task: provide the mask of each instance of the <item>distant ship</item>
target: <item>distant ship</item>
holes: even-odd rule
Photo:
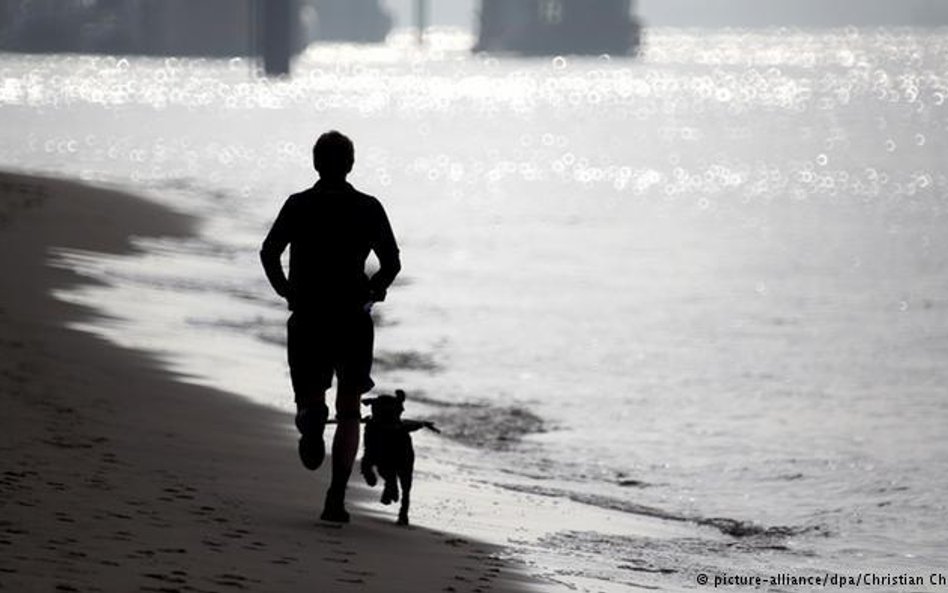
[[[390,14],[380,6],[379,0],[311,0],[311,5],[314,9],[315,21],[311,39],[321,41],[340,41],[362,43],[376,43],[384,41],[392,27],[392,19]]]
[[[639,47],[641,25],[632,13],[631,0],[482,0],[480,14],[480,33],[473,51],[510,52],[528,55],[580,54],[591,55],[609,54],[614,55],[634,54]]]
[[[282,6],[282,25],[275,35],[294,55],[314,41],[381,42],[387,36],[392,24],[391,15],[380,6],[379,0],[213,0],[5,0],[0,0],[0,51],[35,52],[123,53],[151,55],[225,56],[256,55],[265,43],[264,11],[278,4]]]
[[[805,27],[886,26],[911,26],[936,27],[948,24],[948,2],[940,0],[642,0],[639,5],[640,12],[652,27]]]

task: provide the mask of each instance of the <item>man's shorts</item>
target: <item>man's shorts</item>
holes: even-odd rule
[[[337,388],[340,393],[360,395],[369,391],[375,385],[370,376],[373,357],[374,328],[371,314],[360,309],[348,311],[311,313],[296,311],[291,314],[287,326],[287,351],[292,384],[296,401],[305,401],[327,390],[331,385],[334,373],[337,380]]]

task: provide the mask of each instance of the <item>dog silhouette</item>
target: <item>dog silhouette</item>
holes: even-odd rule
[[[401,500],[397,523],[401,525],[409,525],[409,509],[415,456],[412,441],[411,433],[425,427],[439,433],[431,422],[404,419],[400,417],[404,410],[405,392],[397,389],[394,396],[386,394],[363,400],[362,404],[371,407],[371,416],[365,419],[366,424],[363,456],[361,464],[361,472],[369,486],[375,486],[377,482],[376,470],[384,482],[381,501],[384,506]],[[401,496],[398,490],[401,485]]]

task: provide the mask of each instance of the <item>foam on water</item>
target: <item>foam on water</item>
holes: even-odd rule
[[[851,30],[830,31],[649,31],[641,59],[599,58],[514,59],[468,55],[465,36],[442,31],[425,52],[398,36],[381,47],[313,46],[297,61],[290,81],[259,80],[244,61],[70,56],[0,56],[0,164],[125,185],[204,219],[196,241],[139,241],[144,254],[129,258],[60,251],[54,258],[106,283],[61,296],[103,309],[110,316],[89,328],[128,346],[159,350],[177,369],[194,378],[285,409],[290,405],[282,348],[286,309],[271,293],[256,262],[259,243],[285,195],[312,183],[308,153],[314,134],[333,126],[353,135],[358,149],[354,184],[384,200],[401,243],[405,268],[387,303],[378,306],[377,382],[384,388],[406,387],[412,417],[435,417],[447,434],[418,440],[422,479],[432,483],[431,504],[443,510],[467,505],[449,497],[472,486],[553,522],[547,527],[531,524],[527,512],[507,540],[534,570],[577,590],[619,590],[638,585],[675,588],[703,569],[928,570],[941,562],[946,542],[948,359],[948,144],[948,33],[942,30]],[[489,507],[468,508],[484,522],[496,521]]]

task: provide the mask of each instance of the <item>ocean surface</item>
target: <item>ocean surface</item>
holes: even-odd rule
[[[313,46],[296,61],[291,80],[262,80],[247,60],[0,54],[0,166],[117,185],[202,218],[201,236],[186,241],[138,240],[143,253],[121,258],[73,251],[52,253],[56,261],[107,283],[58,295],[96,308],[106,316],[84,327],[128,346],[154,351],[185,376],[288,411],[292,401],[284,361],[285,309],[267,285],[256,257],[260,242],[286,196],[313,183],[309,152],[316,135],[334,127],[357,143],[353,184],[384,201],[402,248],[404,270],[386,302],[377,306],[376,382],[383,391],[407,390],[409,417],[436,419],[444,435],[417,434],[420,463],[413,508],[417,524],[465,532],[484,526],[553,591],[701,590],[697,575],[924,575],[948,567],[948,29],[888,29],[721,31],[649,30],[641,56],[537,59],[470,55],[468,34],[436,30],[423,51],[400,33],[383,46]]]

